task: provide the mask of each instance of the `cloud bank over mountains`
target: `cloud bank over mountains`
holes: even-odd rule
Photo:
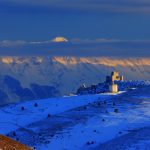
[[[82,56],[89,57],[93,57],[97,56],[102,57],[106,56],[111,57],[111,56],[116,57],[150,57],[150,40],[128,40],[108,39],[94,39],[96,40],[88,39],[69,39],[62,37],[58,37],[51,40],[43,41],[20,41],[22,40],[15,41],[3,40],[5,41],[0,41],[0,56],[48,56],[46,55],[53,56],[71,56],[84,57]]]

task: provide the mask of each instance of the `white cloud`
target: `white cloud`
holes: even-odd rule
[[[35,42],[17,41],[1,41],[0,44],[0,55],[3,56],[14,56],[12,55],[19,56],[26,56],[24,55],[33,56],[46,56],[50,55],[55,56],[89,56],[87,57],[96,56],[100,56],[129,57],[150,57],[150,50],[149,52],[150,46],[150,40],[128,40],[108,39],[97,39],[93,40],[89,39],[70,39],[69,42],[63,42],[63,45],[59,42],[53,42],[52,40]]]
[[[3,47],[10,47],[23,45],[27,43],[26,41],[17,40],[17,41],[3,40],[4,41],[0,41],[0,46]]]

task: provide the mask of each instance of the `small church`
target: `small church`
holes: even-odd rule
[[[109,86],[109,92],[113,93],[117,93],[118,91],[118,85],[114,82],[117,81],[124,81],[124,77],[123,76],[119,76],[119,72],[113,71],[110,76],[106,76],[106,82]]]

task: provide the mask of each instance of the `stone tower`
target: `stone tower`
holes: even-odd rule
[[[109,92],[113,93],[117,93],[118,91],[118,85],[114,83],[116,82],[114,81],[123,81],[124,79],[124,77],[123,76],[119,76],[119,72],[113,71],[111,74],[111,76],[107,76],[106,78],[106,82],[109,86]]]
[[[116,84],[114,84],[114,81],[113,83],[109,85],[109,92],[113,93],[117,93],[118,91],[118,85]]]

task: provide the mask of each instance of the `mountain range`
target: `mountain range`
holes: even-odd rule
[[[44,98],[68,95],[76,92],[79,86],[84,83],[86,85],[97,84],[97,83],[105,81],[106,75],[109,75],[113,70],[118,71],[122,75],[124,75],[125,80],[149,80],[150,76],[150,58],[121,58],[99,57],[50,57],[52,56],[23,57],[17,56],[19,57],[0,57],[0,100],[1,98],[0,105],[8,103],[18,102],[24,100],[40,99]]]

